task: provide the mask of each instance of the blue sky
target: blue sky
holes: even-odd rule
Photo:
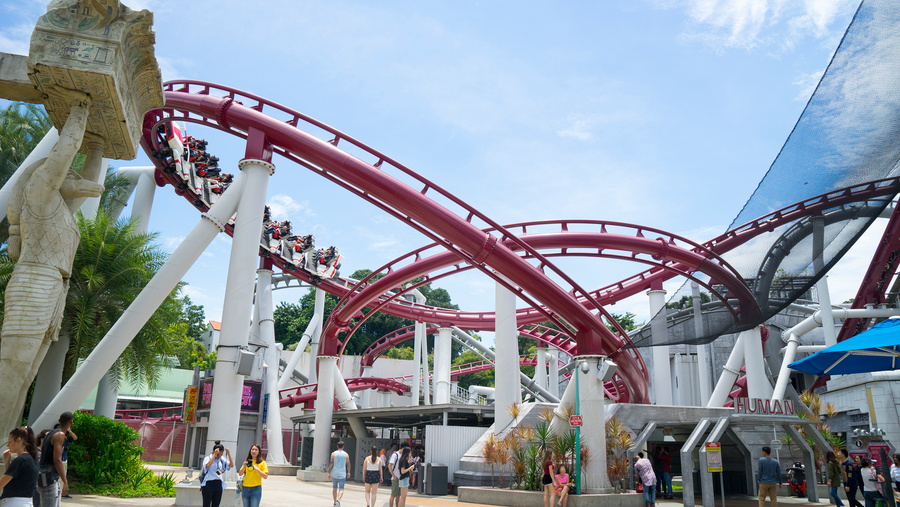
[[[845,0],[796,1],[638,0],[626,2],[297,2],[198,1],[179,3],[144,0],[125,5],[153,10],[162,78],[206,80],[249,91],[293,108],[344,131],[431,179],[500,223],[559,218],[607,219],[648,225],[704,241],[724,231],[765,174],[794,125],[859,3]],[[268,196],[276,215],[293,220],[295,232],[314,232],[319,246],[337,245],[345,256],[343,273],[375,267],[429,242],[418,233],[306,170],[276,158]],[[220,319],[230,239],[221,234],[185,278],[191,298],[205,307],[209,318]],[[150,226],[171,251],[199,218],[199,214],[168,188],[158,191]],[[44,1],[2,1],[0,51],[24,54],[35,19],[46,10]],[[881,231],[871,231],[830,276],[834,301],[852,298]],[[559,263],[588,291],[637,272],[641,267],[617,262],[577,259]],[[439,281],[464,310],[492,310],[493,281],[473,273]],[[208,139],[222,166],[235,168],[244,148],[238,140],[190,125],[188,133]],[[641,295],[608,308],[614,312],[632,311],[647,319],[647,299]],[[279,300],[296,301],[303,293],[296,289],[274,293]],[[145,155],[116,165],[148,165]]]

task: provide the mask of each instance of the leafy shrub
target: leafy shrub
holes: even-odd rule
[[[176,482],[174,478],[174,472],[171,472],[167,474],[161,474],[155,478],[155,482],[156,486],[161,488],[165,491],[168,491],[174,488]]]
[[[144,449],[136,444],[139,434],[125,424],[90,414],[75,412],[73,428],[80,438],[69,447],[69,475],[77,482],[81,482],[96,486],[102,484],[123,484],[130,478],[141,472],[143,466],[140,457]]]

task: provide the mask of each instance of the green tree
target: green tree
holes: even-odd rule
[[[70,343],[63,371],[63,384],[74,373],[78,360],[86,356],[98,343],[160,268],[165,260],[165,253],[153,243],[156,234],[134,234],[135,222],[122,220],[114,223],[106,213],[99,212],[92,221],[78,214],[77,220],[81,233],[81,241],[75,254],[63,322],[63,332],[69,333]],[[168,342],[171,323],[182,321],[182,303],[177,299],[177,287],[156,311],[115,363],[114,368],[120,378],[126,377],[134,383],[155,386],[162,371],[161,357],[171,354],[172,350]]]
[[[683,310],[684,309],[693,308],[693,297],[688,295],[684,295],[677,301],[671,302],[666,304],[667,309]],[[707,303],[711,301],[710,295],[705,292],[701,292],[700,295],[701,304]]]
[[[302,335],[314,313],[315,292],[311,290],[304,295],[297,304],[280,303],[274,312],[275,330],[276,340],[286,346],[300,341]],[[346,354],[360,354],[375,340],[396,330],[413,324],[413,321],[382,312],[378,312],[366,320],[350,339],[345,350]],[[452,304],[449,293],[441,288],[432,288],[428,283],[418,289],[426,298],[426,304],[443,308],[459,309],[457,305]],[[325,296],[324,308],[325,320],[329,317],[338,301],[336,297],[329,294]],[[350,278],[361,279],[371,274],[371,270],[362,269],[353,273]],[[454,343],[454,356],[459,352],[460,346]],[[353,318],[350,323],[351,329],[359,321]],[[364,309],[362,313],[368,315],[371,309]],[[429,345],[433,344],[433,338],[429,338]],[[375,280],[381,277],[376,274]]]
[[[0,111],[0,185],[4,184],[53,125],[42,106],[24,103],[12,103]]]

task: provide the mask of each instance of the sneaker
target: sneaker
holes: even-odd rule
[[[70,499],[73,497],[71,496],[67,494],[67,495],[62,496],[62,498],[66,498]]]

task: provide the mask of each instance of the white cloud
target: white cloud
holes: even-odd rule
[[[783,49],[791,49],[799,41],[808,37],[821,38],[829,35],[829,26],[859,3],[853,0],[807,0],[803,2],[783,0],[686,0],[680,3],[666,2],[656,2],[657,7],[668,8],[678,6],[684,8],[691,22],[682,36],[687,40],[695,40],[710,46],[718,52],[732,47],[749,50],[759,47]]]
[[[288,195],[284,194],[278,194],[269,199],[267,203],[272,213],[273,218],[278,221],[291,220],[294,224],[300,221],[297,215],[304,211],[305,216],[311,215],[308,201],[298,202]]]

